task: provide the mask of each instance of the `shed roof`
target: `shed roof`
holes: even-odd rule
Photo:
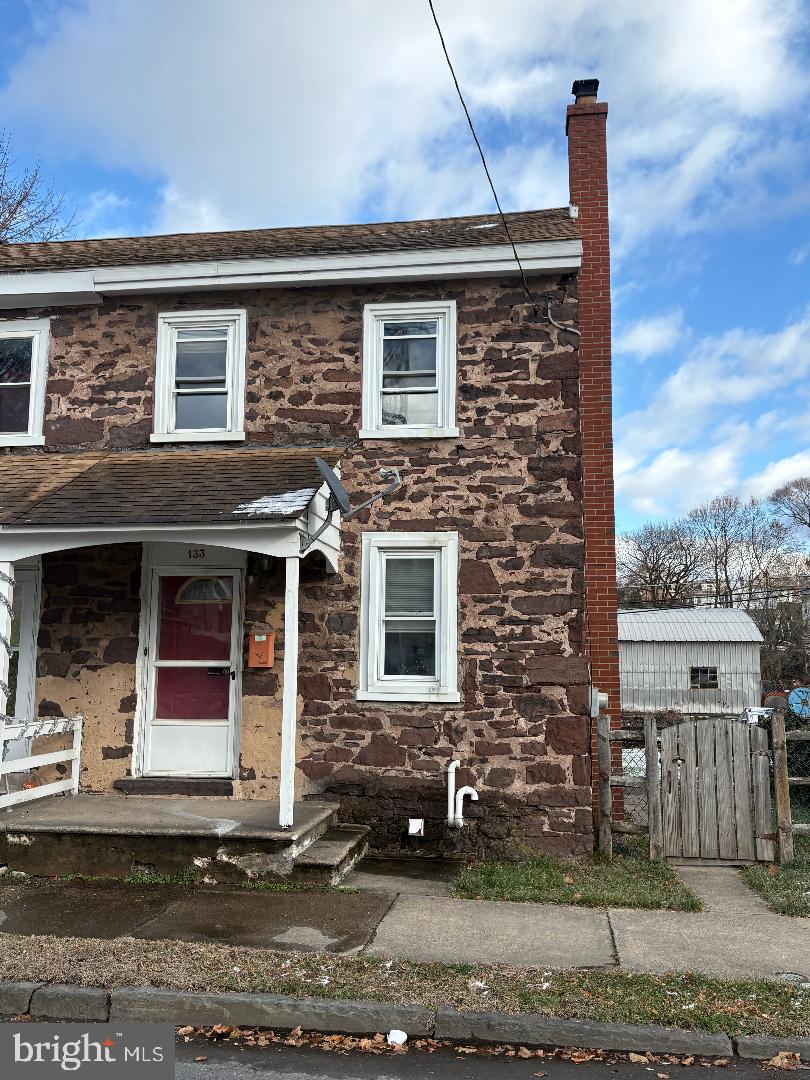
[[[29,271],[269,257],[309,256],[475,247],[509,244],[509,238],[498,215],[483,215],[399,222],[245,230],[0,245],[0,271]],[[576,239],[580,235],[567,207],[508,214],[509,232],[516,243]]]
[[[0,526],[105,526],[269,521],[295,517],[305,509],[323,482],[314,461],[317,454],[334,466],[341,452],[334,448],[256,449],[209,449],[204,450],[180,450],[7,456],[0,458]]]
[[[763,639],[753,620],[746,612],[738,609],[698,607],[675,609],[631,609],[618,611],[618,635],[620,641],[678,642],[684,641],[705,642],[752,642],[761,643]]]

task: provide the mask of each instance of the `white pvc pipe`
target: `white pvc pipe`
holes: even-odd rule
[[[454,760],[449,763],[447,782],[448,787],[447,804],[447,825],[451,828],[455,827],[456,808],[455,799],[455,773],[460,764],[460,760]]]
[[[479,796],[476,790],[468,785],[458,790],[455,796],[454,821],[455,828],[462,828],[464,823],[463,816],[463,801],[465,796],[469,796],[472,801],[478,801]]]

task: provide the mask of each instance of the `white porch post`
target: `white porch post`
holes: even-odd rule
[[[280,778],[280,801],[279,824],[281,828],[290,828],[293,823],[294,787],[296,755],[297,698],[298,640],[298,616],[299,558],[294,556],[285,558],[284,654]]]
[[[0,715],[5,715],[8,703],[8,686],[10,663],[10,655],[9,651],[11,638],[13,594],[14,588],[13,580],[14,564],[8,561],[0,561]]]

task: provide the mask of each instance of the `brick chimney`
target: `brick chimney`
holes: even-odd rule
[[[616,600],[615,519],[614,504],[611,375],[611,304],[606,137],[607,103],[597,101],[599,79],[584,79],[573,82],[574,103],[567,107],[566,130],[568,141],[570,203],[578,209],[578,224],[583,244],[583,258],[579,275],[580,379],[580,402],[583,449],[583,492],[585,527],[586,638],[590,657],[592,684],[610,695],[610,715],[619,718],[619,669]]]

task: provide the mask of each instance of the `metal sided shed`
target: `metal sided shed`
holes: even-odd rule
[[[691,714],[738,715],[744,708],[760,705],[760,650],[763,639],[753,620],[746,612],[735,609],[699,608],[650,610],[646,609],[621,610],[618,614],[622,711],[629,712],[674,711]]]

